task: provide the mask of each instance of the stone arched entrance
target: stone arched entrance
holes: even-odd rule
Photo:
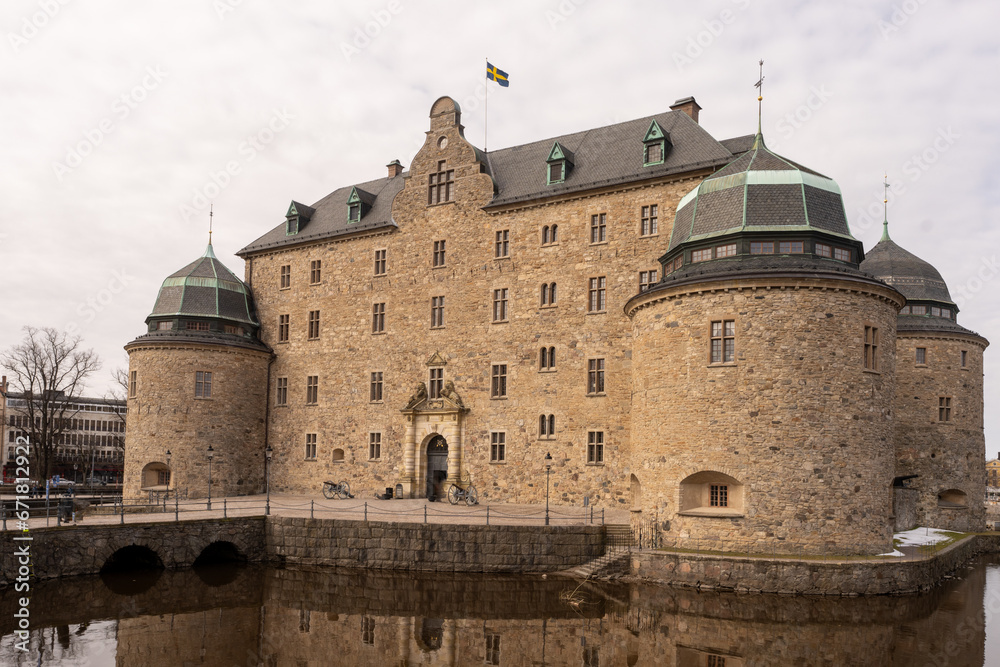
[[[141,481],[140,486],[142,491],[166,491],[170,486],[171,479],[170,469],[165,462],[152,462],[144,466],[141,475]]]
[[[435,435],[428,441],[426,449],[426,461],[425,492],[427,497],[439,499],[445,495],[446,489],[445,483],[448,476],[448,442],[442,435]]]

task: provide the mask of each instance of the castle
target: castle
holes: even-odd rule
[[[127,344],[131,375],[124,494],[134,499],[165,485],[194,497],[206,495],[210,467],[216,495],[260,493],[264,486],[264,450],[272,449],[271,490],[317,494],[324,479],[347,480],[357,494],[398,487],[406,498],[432,495],[451,484],[475,484],[482,502],[544,502],[548,465],[554,504],[628,507],[670,543],[711,540],[719,547],[790,553],[883,553],[892,550],[892,529],[920,524],[963,530],[979,529],[984,523],[983,353],[989,342],[956,323],[958,310],[937,270],[884,237],[868,254],[850,232],[839,188],[832,179],[770,152],[761,133],[717,141],[698,122],[700,107],[692,97],[679,100],[665,113],[486,153],[465,140],[458,103],[446,96],[433,103],[426,139],[407,170],[393,160],[385,177],[342,187],[310,206],[292,200],[281,223],[241,250],[246,272],[240,281],[209,250],[163,282],[144,334]]]

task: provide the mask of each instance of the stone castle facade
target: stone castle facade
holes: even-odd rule
[[[209,252],[165,281],[143,334],[129,344],[131,387],[125,494],[136,498],[152,488],[150,470],[169,470],[169,489],[205,495],[209,445],[213,446],[214,494],[261,492],[265,448],[274,451],[269,480],[273,491],[317,493],[323,481],[345,479],[364,496],[393,487],[408,497],[436,496],[452,485],[476,485],[481,502],[544,502],[547,465],[555,505],[628,506],[668,542],[697,539],[767,551],[885,553],[900,516],[942,527],[973,529],[983,524],[982,337],[961,327],[941,276],[924,262],[871,261],[903,250],[886,238],[868,254],[851,234],[836,182],[770,152],[759,134],[718,141],[698,124],[699,105],[690,97],[651,117],[486,153],[465,140],[458,104],[445,96],[432,105],[429,131],[408,172],[394,160],[386,177],[341,188],[309,207],[293,200],[282,223],[240,251],[246,271],[241,282]]]

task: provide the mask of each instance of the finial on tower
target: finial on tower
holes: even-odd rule
[[[755,83],[755,87],[758,88],[758,136],[762,133],[761,129],[762,125],[761,121],[762,111],[762,84],[764,79],[763,68],[764,61],[761,59],[759,62],[759,80]]]
[[[209,246],[213,245],[212,244],[212,223],[214,212],[213,210],[214,206],[214,202],[210,202],[210,214],[209,237]]]
[[[884,191],[884,198],[883,202],[884,208],[883,234],[881,240],[889,240],[887,214],[887,196],[889,185],[887,179],[887,173],[884,173],[884,179],[883,183]]]

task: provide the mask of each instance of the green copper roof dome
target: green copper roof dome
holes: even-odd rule
[[[668,252],[681,244],[744,231],[767,232],[816,230],[854,241],[849,228],[839,187],[832,179],[775,154],[765,146],[762,135],[757,134],[752,148],[703,181],[699,186],[682,198],[678,206]]]
[[[215,257],[210,243],[203,256],[163,280],[152,312],[147,318],[147,323],[153,319],[181,316],[212,318],[258,326],[252,310],[249,288]]]

